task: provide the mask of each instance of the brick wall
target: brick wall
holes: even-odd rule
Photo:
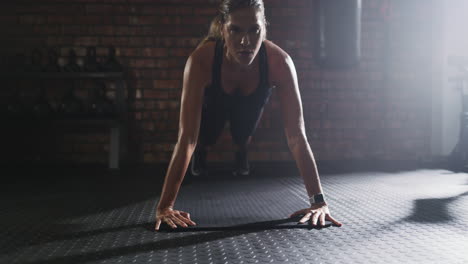
[[[369,159],[388,160],[413,160],[425,158],[430,154],[431,86],[429,80],[431,56],[431,27],[432,1],[412,0],[363,0],[362,43],[362,61],[361,66],[346,70],[322,70],[313,62],[313,0],[265,0],[267,18],[270,23],[268,37],[291,55],[297,68],[308,137],[317,160]],[[119,61],[126,66],[129,76],[127,84],[129,105],[129,158],[136,162],[152,163],[169,161],[177,136],[183,67],[188,56],[206,33],[219,1],[207,0],[101,0],[42,0],[38,1],[18,1],[1,4],[0,15],[1,55],[6,56],[20,52],[29,54],[33,48],[57,47],[64,57],[69,48],[76,48],[79,56],[84,56],[86,46],[97,46],[98,57],[104,57],[107,45],[116,45]],[[86,162],[106,162],[108,131],[97,131],[92,133],[58,133],[53,136],[44,156],[53,159]],[[279,114],[279,103],[275,93],[265,112],[251,146],[250,157],[254,160],[270,161],[291,160]],[[233,148],[227,128],[208,158],[213,161],[233,160]],[[11,146],[8,151],[16,151],[18,158],[29,151],[19,147],[21,140],[8,138]],[[36,131],[36,138],[42,142],[45,138]],[[34,148],[44,148],[44,144],[36,145],[30,141]]]

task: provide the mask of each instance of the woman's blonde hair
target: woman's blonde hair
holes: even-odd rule
[[[239,9],[244,8],[254,8],[263,15],[263,19],[265,30],[268,23],[265,16],[265,12],[263,0],[223,0],[219,7],[217,16],[211,22],[208,34],[200,43],[198,47],[209,41],[214,41],[222,39],[222,28],[231,13]],[[264,35],[266,39],[266,31]]]

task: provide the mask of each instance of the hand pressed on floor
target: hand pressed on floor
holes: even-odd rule
[[[190,215],[189,213],[177,210],[173,210],[172,208],[166,208],[164,209],[157,209],[156,214],[156,221],[155,230],[158,231],[162,222],[166,223],[168,225],[172,228],[177,228],[177,226],[186,227],[188,227],[188,225],[192,225],[193,226],[197,224],[190,219]]]
[[[330,221],[337,226],[339,227],[343,226],[341,225],[343,224],[333,218],[330,214],[329,207],[325,204],[321,205],[316,205],[312,207],[299,210],[295,212],[289,216],[290,218],[299,215],[304,215],[299,222],[300,223],[305,223],[305,222],[310,220],[311,225],[313,226],[317,226],[318,221],[319,222],[321,226],[325,226],[325,220],[329,220]]]

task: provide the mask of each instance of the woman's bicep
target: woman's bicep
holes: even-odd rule
[[[181,105],[179,125],[179,142],[182,141],[189,144],[196,143],[200,126],[204,89],[206,85],[206,73],[198,58],[191,55],[187,61],[184,71],[181,101]]]
[[[299,136],[305,133],[302,104],[298,85],[297,74],[292,60],[288,55],[278,63],[277,84],[278,88],[278,92],[281,108],[281,115],[285,128],[285,132],[288,139]]]

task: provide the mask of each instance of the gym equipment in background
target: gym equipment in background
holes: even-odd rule
[[[42,119],[45,118],[51,118],[53,113],[54,112],[52,107],[48,101],[47,98],[46,88],[42,82],[40,82],[36,98],[31,110],[32,110],[33,117]]]
[[[76,52],[72,49],[69,50],[68,58],[68,62],[64,67],[64,71],[67,72],[81,72],[82,70],[82,68],[78,65],[77,61],[77,57]]]
[[[108,57],[104,64],[103,65],[102,69],[106,72],[121,72],[123,69],[122,65],[120,64],[116,58],[116,50],[114,46],[110,46],[108,50]]]
[[[97,62],[96,52],[96,48],[94,47],[87,47],[87,51],[84,66],[84,71],[87,72],[97,72],[101,71],[102,67],[98,61]]]
[[[450,81],[454,83],[455,89],[460,90],[460,96],[462,108],[460,115],[460,125],[459,138],[458,142],[451,153],[449,159],[451,166],[458,170],[464,171],[468,170],[468,57],[456,56],[450,56],[448,59],[448,64],[456,68],[460,72],[457,76],[450,78],[449,82]]]
[[[50,48],[48,52],[48,61],[44,68],[44,71],[47,72],[61,72],[62,70],[58,63],[58,57],[59,59],[58,53],[55,48]]]
[[[101,117],[110,117],[116,114],[115,106],[112,101],[107,97],[106,92],[106,87],[105,83],[101,82],[95,82],[94,86],[90,88],[88,96],[89,100],[87,106],[87,116],[92,118]]]
[[[78,118],[83,117],[84,113],[84,105],[81,99],[78,98],[75,94],[75,82],[71,82],[70,85],[60,103],[59,102],[58,113],[59,117],[74,118]]]
[[[355,66],[359,63],[361,55],[361,20],[362,0],[319,0],[315,2],[315,20],[315,56],[317,64],[323,68],[347,68]]]

